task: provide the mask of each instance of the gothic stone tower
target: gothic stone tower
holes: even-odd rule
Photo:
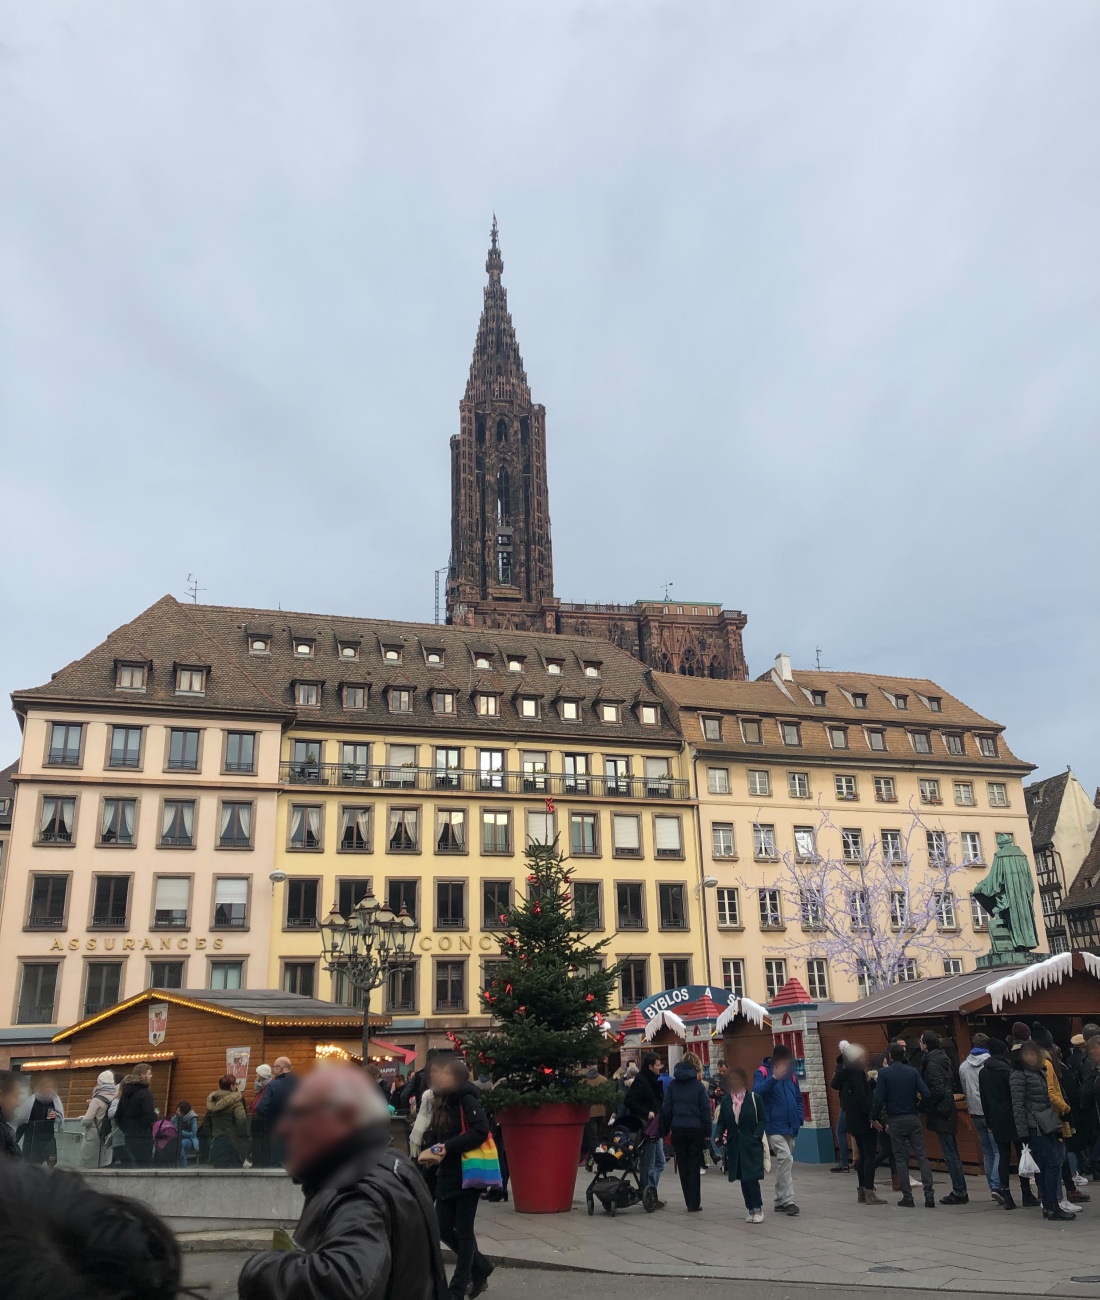
[[[486,266],[488,281],[466,390],[460,405],[460,433],[451,439],[452,475],[452,550],[447,592],[447,618],[449,623],[555,631],[552,558],[546,467],[545,408],[533,403],[501,279],[503,267],[495,216]]]

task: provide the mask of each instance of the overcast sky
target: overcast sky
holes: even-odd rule
[[[0,417],[3,441],[2,690],[37,684],[195,572],[208,602],[432,620],[433,570],[449,558],[449,452],[479,313],[490,215],[497,211],[511,308],[535,398],[546,405],[556,584],[563,599],[624,601],[672,592],[745,610],[750,672],[763,673],[778,650],[828,667],[927,676],[1008,727],[1010,745],[1047,775],[1071,763],[1089,789],[1100,780],[1100,643],[1097,413],[1100,363],[1100,7],[1092,0],[866,0],[375,3],[352,0],[0,0]],[[18,727],[5,719],[0,744],[14,758]]]

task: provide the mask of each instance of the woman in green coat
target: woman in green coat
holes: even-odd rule
[[[765,1119],[764,1112],[755,1095],[748,1087],[747,1075],[742,1069],[734,1067],[729,1070],[728,1088],[721,1100],[717,1125],[717,1139],[726,1145],[727,1174],[730,1181],[740,1181],[747,1212],[746,1222],[756,1224],[764,1221],[761,1184],[765,1172],[763,1142]]]

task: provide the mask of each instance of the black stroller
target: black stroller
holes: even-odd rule
[[[597,1198],[608,1214],[615,1215],[617,1211],[641,1203],[648,1214],[654,1212],[658,1206],[657,1188],[642,1187],[639,1169],[643,1139],[624,1126],[616,1126],[611,1135],[598,1144],[591,1157],[596,1173],[586,1190],[586,1202],[589,1215],[593,1215]]]

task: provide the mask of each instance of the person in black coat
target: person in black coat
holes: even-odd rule
[[[22,1161],[22,1152],[16,1139],[13,1124],[20,1100],[20,1082],[18,1073],[4,1069],[0,1073],[0,1160]]]
[[[625,1095],[624,1104],[627,1125],[643,1133],[648,1129],[657,1131],[651,1136],[647,1135],[641,1154],[639,1174],[642,1186],[657,1189],[666,1163],[662,1117],[664,1093],[660,1079],[660,1058],[654,1053],[647,1053],[642,1056],[641,1067]]]
[[[713,1122],[712,1108],[706,1087],[701,1078],[702,1066],[699,1057],[689,1051],[675,1066],[672,1079],[666,1091],[662,1109],[665,1126],[669,1130],[677,1162],[677,1169],[686,1206],[689,1212],[699,1212],[701,1208],[701,1171],[704,1151],[710,1136]]]
[[[434,1063],[432,1113],[430,1124],[431,1145],[420,1151],[420,1163],[434,1168],[434,1194],[440,1237],[456,1253],[456,1265],[450,1284],[451,1300],[461,1300],[468,1292],[473,1298],[485,1290],[494,1265],[478,1251],[474,1227],[476,1214],[480,1199],[480,1190],[462,1188],[462,1154],[481,1146],[489,1136],[490,1126],[465,1062],[456,1056],[440,1064],[438,1057]]]
[[[1012,1107],[1010,1080],[1011,1069],[1007,1059],[1007,1045],[1003,1040],[991,1039],[988,1044],[989,1055],[978,1076],[979,1093],[986,1123],[997,1145],[998,1153],[998,1187],[995,1197],[1009,1210],[1017,1208],[1009,1187],[1012,1145],[1016,1140],[1016,1127]],[[1030,1194],[1030,1186],[1027,1180],[1020,1178],[1022,1189]]]
[[[276,1059],[272,1066],[273,1077],[264,1089],[255,1107],[254,1115],[266,1129],[269,1140],[268,1154],[270,1167],[280,1167],[284,1162],[284,1153],[277,1133],[283,1112],[293,1094],[299,1085],[298,1076],[294,1073],[290,1059],[284,1056]]]
[[[964,1169],[957,1145],[957,1112],[955,1102],[955,1072],[949,1057],[941,1045],[938,1034],[930,1030],[923,1033],[920,1040],[921,1060],[920,1070],[932,1094],[926,1106],[926,1120],[928,1131],[937,1134],[942,1155],[951,1179],[952,1192],[940,1199],[940,1204],[953,1205],[966,1204],[969,1200]]]
[[[157,1114],[151,1090],[152,1067],[144,1062],[134,1067],[127,1081],[122,1083],[113,1122],[121,1131],[125,1138],[123,1164],[140,1167],[152,1166],[153,1148],[152,1130]]]
[[[838,1092],[848,1134],[855,1139],[858,1151],[856,1166],[858,1182],[858,1202],[873,1205],[886,1203],[876,1195],[874,1179],[877,1160],[877,1135],[872,1127],[871,1114],[873,1087],[868,1075],[868,1057],[865,1049],[857,1044],[847,1043],[831,1082],[831,1087]]]

